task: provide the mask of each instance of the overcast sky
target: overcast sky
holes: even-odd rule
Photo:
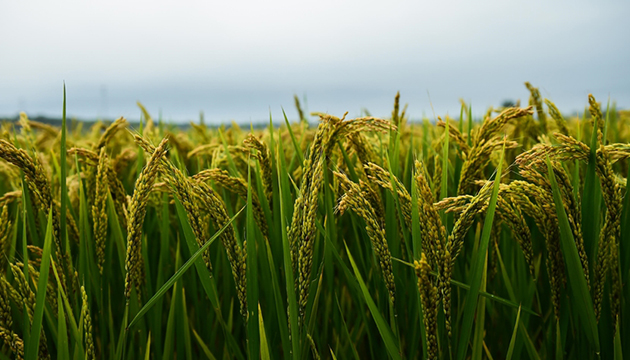
[[[459,115],[459,97],[471,102],[478,113],[507,99],[520,99],[526,104],[528,96],[524,81],[534,84],[563,111],[584,110],[589,92],[605,103],[609,96],[621,107],[630,107],[630,1],[429,1],[309,1],[117,1],[7,1],[0,3],[0,116],[11,116],[22,110],[31,115],[61,116],[62,82],[67,82],[68,114],[86,119],[123,116],[137,120],[140,113],[134,102],[141,100],[156,118],[161,110],[165,120],[182,121],[196,119],[203,109],[207,121],[218,123],[233,119],[244,122],[268,119],[270,108],[274,118],[281,118],[281,105],[294,118],[293,93],[308,99],[308,110],[357,115],[364,106],[376,116],[387,116],[391,111],[394,95],[399,89],[412,117],[433,116],[431,102],[437,115]]]

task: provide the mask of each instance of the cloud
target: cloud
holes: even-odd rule
[[[460,97],[479,103],[478,109],[498,104],[505,98],[527,97],[522,82],[528,80],[548,92],[564,111],[582,107],[590,90],[615,97],[624,105],[628,103],[628,64],[630,50],[625,43],[630,26],[624,18],[630,8],[626,1],[612,3],[516,1],[462,1],[428,2],[326,1],[314,2],[276,1],[184,1],[121,1],[93,2],[60,0],[55,2],[8,2],[0,14],[0,33],[12,35],[0,37],[0,114],[13,114],[25,105],[28,111],[57,114],[61,82],[65,79],[79,106],[69,109],[84,117],[97,116],[102,100],[101,87],[106,86],[109,116],[131,115],[136,100],[140,99],[172,112],[174,117],[193,117],[203,107],[210,118],[231,112],[237,117],[265,118],[269,106],[292,104],[291,93],[307,93],[315,106],[356,109],[375,103],[376,112],[387,115],[390,104],[384,102],[400,88],[418,115],[430,111],[427,90],[437,111],[454,111]]]

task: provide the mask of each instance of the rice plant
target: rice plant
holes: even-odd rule
[[[473,118],[470,104],[462,103],[460,118],[410,120],[397,93],[391,117],[381,118],[313,113],[315,127],[308,122],[296,96],[297,121],[283,113],[281,124],[246,130],[237,125],[210,127],[199,121],[185,129],[154,120],[141,103],[142,121],[135,127],[123,118],[84,129],[80,123],[66,124],[64,99],[63,126],[57,127],[33,121],[22,113],[18,122],[2,122],[0,137],[0,313],[1,359],[320,359],[601,359],[622,359],[630,329],[628,276],[630,272],[630,197],[627,184],[630,165],[630,112],[602,105],[591,95],[585,113],[566,117],[531,84],[525,83],[531,94],[528,106],[488,109],[483,118]]]

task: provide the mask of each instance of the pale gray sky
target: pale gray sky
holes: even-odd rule
[[[294,117],[292,94],[307,95],[309,111],[326,111],[340,116],[345,110],[356,116],[363,106],[379,117],[389,115],[396,90],[401,90],[402,102],[409,102],[409,115],[418,118],[424,113],[432,117],[429,94],[437,115],[459,115],[459,97],[471,102],[478,113],[509,98],[527,100],[528,94],[522,82],[530,81],[564,111],[583,110],[589,92],[600,100],[615,99],[621,107],[630,107],[629,1],[429,1],[308,1],[79,1],[61,0],[53,1],[2,1],[0,8],[0,116],[12,116],[22,109],[30,115],[60,116],[62,80],[67,82],[68,114],[90,119],[98,116],[139,118],[136,100],[142,101],[156,118],[161,108],[164,118],[179,121],[196,119],[202,109],[208,122],[268,120],[269,108],[279,120],[282,106]]]

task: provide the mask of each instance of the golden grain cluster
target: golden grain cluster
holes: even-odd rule
[[[184,130],[155,121],[142,105],[143,123],[135,129],[123,118],[86,129],[76,122],[67,130],[29,120],[23,113],[17,123],[3,122],[0,134],[0,279],[0,336],[4,355],[19,358],[57,358],[72,354],[81,358],[220,358],[322,358],[447,358],[487,354],[549,357],[561,353],[576,357],[579,341],[588,341],[587,354],[620,353],[620,338],[630,327],[624,307],[628,275],[628,196],[627,183],[630,131],[630,113],[609,109],[603,113],[601,105],[590,95],[588,113],[566,118],[553,103],[527,82],[531,95],[528,107],[489,109],[483,119],[472,119],[469,105],[463,103],[460,119],[410,121],[397,96],[390,119],[363,116],[350,119],[317,113],[317,127],[310,127],[296,97],[299,119],[297,123],[246,131],[237,126],[212,128],[197,122]],[[589,334],[590,316],[601,325]],[[34,337],[39,340],[36,354],[29,350]],[[576,288],[583,289],[580,302],[574,297]],[[484,284],[473,292],[470,284]],[[246,215],[236,216],[244,206]]]

